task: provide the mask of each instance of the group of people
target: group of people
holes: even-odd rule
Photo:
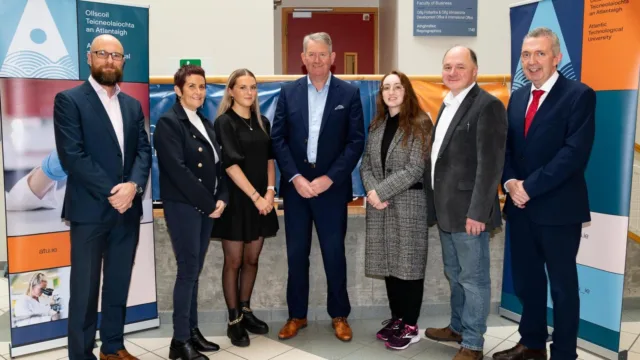
[[[169,358],[206,360],[204,353],[218,350],[220,346],[207,340],[198,329],[197,300],[199,274],[203,268],[210,238],[221,238],[224,258],[222,273],[224,295],[229,314],[226,333],[235,346],[249,346],[248,332],[265,335],[270,327],[254,315],[250,303],[264,239],[275,236],[280,227],[272,204],[276,193],[275,166],[280,166],[279,196],[283,199],[288,268],[287,299],[289,317],[277,337],[290,339],[308,324],[309,262],[313,224],[317,232],[327,280],[327,307],[337,339],[350,342],[353,333],[347,319],[351,310],[347,287],[345,244],[348,202],[353,198],[351,174],[361,158],[361,178],[367,193],[365,274],[385,279],[391,317],[375,336],[392,349],[401,350],[421,340],[418,327],[427,261],[429,227],[437,223],[445,272],[451,291],[451,323],[443,328],[427,328],[424,335],[435,340],[461,343],[455,359],[483,359],[484,335],[491,302],[489,232],[503,225],[497,187],[502,186],[507,196],[504,212],[509,217],[514,286],[524,309],[519,329],[522,338],[516,347],[493,354],[496,360],[547,359],[547,272],[554,306],[553,359],[575,359],[579,314],[576,260],[582,223],[590,220],[584,172],[594,137],[595,93],[587,85],[564,78],[556,69],[562,58],[558,37],[549,29],[537,28],[524,37],[521,56],[523,72],[532,83],[512,93],[508,107],[477,85],[478,59],[473,50],[457,45],[444,54],[442,76],[448,92],[434,122],[421,108],[408,76],[396,70],[383,76],[377,96],[377,111],[369,126],[367,144],[359,89],[333,75],[330,70],[335,58],[329,34],[316,33],[305,36],[301,58],[309,74],[282,86],[273,122],[260,114],[256,77],[246,68],[231,73],[215,121],[211,122],[199,111],[206,98],[206,76],[202,67],[184,65],[173,76],[177,101],[157,122],[153,138],[160,174],[160,194],[178,270],[173,295],[173,333]],[[140,198],[149,174],[151,154],[140,103],[118,90],[124,61],[122,46],[114,36],[100,35],[93,41],[88,57],[92,75],[85,84],[56,95],[54,116],[57,151],[68,178],[63,216],[70,221],[72,262],[69,326],[69,359],[91,359],[97,322],[97,298],[101,264],[104,259],[100,360],[135,359],[123,346],[124,314],[141,213]]]

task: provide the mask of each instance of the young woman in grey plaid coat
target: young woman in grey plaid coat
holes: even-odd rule
[[[368,138],[360,170],[367,196],[365,270],[367,275],[385,278],[387,293],[392,317],[383,323],[384,327],[377,333],[377,338],[384,341],[386,346],[393,349],[404,349],[420,340],[417,322],[421,307],[428,246],[427,204],[422,182],[425,161],[428,151],[429,138],[433,125],[427,114],[420,109],[417,97],[407,76],[401,72],[393,71],[383,77],[377,99],[377,113],[370,126]]]

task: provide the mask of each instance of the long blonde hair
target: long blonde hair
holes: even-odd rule
[[[242,76],[250,76],[257,82],[255,75],[251,71],[247,69],[243,68],[244,69],[238,69],[232,72],[228,79],[222,100],[218,108],[217,117],[227,112],[227,110],[233,106],[234,101],[230,93],[229,89],[233,89],[235,86],[238,78]],[[257,93],[255,99],[250,109],[251,113],[255,114],[258,123],[262,130],[266,133],[266,130],[263,123],[260,111],[258,94]]]
[[[44,280],[46,280],[46,278],[45,274],[41,273],[35,273],[31,278],[29,282],[28,287],[26,291],[26,295],[28,296],[32,296],[31,292],[32,292],[33,287],[39,284]]]

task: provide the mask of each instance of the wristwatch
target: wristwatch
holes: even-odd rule
[[[133,181],[129,181],[129,183],[133,184],[135,187],[136,195],[141,195],[144,191],[145,190],[134,182]]]
[[[267,190],[273,190],[275,194],[275,186],[269,186],[268,185]]]

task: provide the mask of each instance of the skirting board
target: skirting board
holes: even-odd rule
[[[10,345],[10,354],[11,358],[59,348],[67,346],[68,341],[66,337],[27,345],[12,349]],[[160,325],[160,318],[153,319],[125,325],[124,332],[126,334],[142,330],[146,330],[159,327]],[[96,339],[100,338],[99,330],[96,335]]]
[[[582,339],[578,338],[578,347],[584,350],[611,360],[623,359],[627,359],[627,351],[623,351],[619,353],[617,353],[588,342]],[[505,309],[499,307],[499,314],[504,317],[514,321],[518,322],[520,321],[521,315]],[[553,331],[553,327],[548,327],[548,331],[551,333]]]

